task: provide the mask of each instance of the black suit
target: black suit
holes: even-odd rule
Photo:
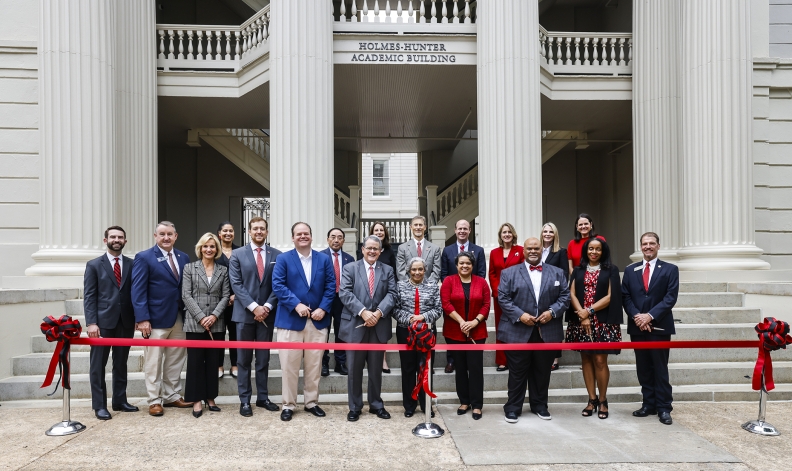
[[[679,272],[677,266],[657,259],[649,284],[649,290],[645,290],[643,282],[643,269],[645,261],[629,265],[625,270],[622,282],[622,298],[624,309],[628,316],[627,327],[632,341],[669,341],[675,330],[672,308],[676,304],[679,290]],[[669,349],[635,349],[637,375],[642,388],[643,407],[660,412],[672,412],[672,389],[669,381],[668,368]],[[651,327],[663,330],[641,331],[635,323],[634,316],[641,313],[649,313],[653,318]]]
[[[105,253],[103,255],[87,263],[84,278],[84,314],[87,325],[96,324],[100,330],[100,336],[106,338],[133,338],[135,321],[131,297],[131,284],[130,275],[132,270],[133,260],[121,255],[121,284],[119,288],[114,272],[114,267]],[[89,374],[92,397],[92,409],[107,409],[107,391],[105,377],[105,370],[112,347],[113,358],[112,377],[112,405],[117,406],[127,403],[126,389],[127,383],[127,363],[130,347],[117,346],[113,347],[92,346],[90,353],[90,365]]]
[[[567,278],[569,278],[569,268],[567,251],[565,248],[561,248],[555,252],[550,252],[547,257],[543,263],[549,265],[555,266],[562,269],[567,275]]]

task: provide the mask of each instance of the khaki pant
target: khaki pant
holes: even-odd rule
[[[293,410],[296,406],[300,365],[302,360],[304,364],[304,403],[306,408],[312,408],[318,404],[320,375],[323,350],[279,350],[282,372],[282,408]],[[283,342],[327,343],[327,329],[316,330],[312,320],[308,319],[304,331],[298,331],[278,329],[277,341]]]
[[[186,349],[174,347],[144,347],[144,373],[149,405],[168,403],[178,400],[182,397],[181,374],[186,358]],[[173,327],[165,329],[152,329],[150,339],[186,339],[186,335],[183,331],[181,315],[177,315],[176,321]]]

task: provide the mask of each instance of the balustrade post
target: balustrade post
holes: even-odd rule
[[[600,64],[598,57],[598,51],[600,38],[593,38],[592,41],[592,65],[595,66],[599,66]]]
[[[453,23],[455,24],[459,24],[460,22],[459,17],[460,13],[458,5],[458,0],[452,0],[454,1],[453,8]]]
[[[619,41],[619,66],[623,66],[627,64],[625,62],[624,60],[625,56],[624,51],[625,38],[620,38]]]
[[[589,38],[584,38],[583,42],[583,46],[584,56],[583,65],[587,65],[586,66],[590,65],[589,56]]]
[[[184,35],[182,30],[177,30],[178,38],[178,49],[179,55],[178,53],[177,59],[185,59],[184,52],[184,48],[183,39]]]
[[[557,49],[556,53],[556,65],[563,65],[563,52],[562,48],[563,38],[561,37],[557,37],[556,40]]]
[[[374,14],[375,22],[383,22],[383,20],[380,16],[379,2],[378,0],[374,0],[374,11],[373,9]]]
[[[572,38],[568,36],[565,40],[566,50],[565,61],[565,65],[571,65],[573,64],[572,57],[571,46],[571,42]]]
[[[609,65],[613,66],[617,65],[616,56],[616,43],[617,39],[615,38],[610,38],[609,42],[611,47],[610,48],[610,60]]]
[[[385,22],[389,23],[392,22],[391,13],[390,0],[386,0],[385,11]]]
[[[361,18],[361,22],[369,22],[368,11],[368,0],[363,0],[363,5]]]
[[[468,24],[472,22],[471,17],[470,0],[465,0],[465,19],[464,24]]]
[[[341,0],[340,5],[340,13],[338,21],[341,22],[346,22],[346,0]],[[355,0],[352,0],[353,4]]]
[[[194,50],[193,47],[193,31],[188,29],[187,34],[187,60],[191,60],[194,58],[193,55]]]
[[[403,13],[402,4],[402,0],[397,0],[397,10],[396,8],[397,14],[397,18],[396,22],[399,23],[403,23],[404,21],[403,16],[402,18]]]
[[[446,0],[441,0],[442,4],[442,8],[441,12],[442,14],[442,18],[441,23],[443,24],[447,24],[448,22],[448,15],[447,4]]]
[[[163,30],[158,30],[159,38],[159,53],[158,58],[161,59],[166,59],[167,57],[165,54],[165,43],[164,45],[165,37],[165,31]]]
[[[431,18],[430,23],[434,24],[437,23],[437,15],[436,0],[431,0]]]
[[[415,16],[414,18],[415,13],[413,7],[413,0],[408,0],[408,23],[415,23]]]
[[[239,31],[234,31],[235,48],[234,49],[235,59],[240,59],[241,55],[241,51],[240,38],[241,32]]]
[[[199,60],[204,60],[203,53],[203,32],[202,30],[198,30],[196,31],[197,41],[197,55],[196,59]]]
[[[580,37],[576,37],[574,38],[575,50],[575,59],[574,64],[577,65],[581,65],[580,54],[580,43],[581,39]]]
[[[418,0],[419,2],[419,23],[426,23],[425,10],[425,0]]]
[[[214,33],[216,38],[216,42],[215,51],[216,55],[215,56],[217,60],[222,60],[222,56],[221,35],[221,31],[215,31]]]

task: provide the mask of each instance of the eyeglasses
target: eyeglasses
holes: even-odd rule
[[[369,251],[378,251],[381,249],[378,247],[363,247],[362,250]]]

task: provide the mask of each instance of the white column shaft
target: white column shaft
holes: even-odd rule
[[[479,174],[479,196],[480,244],[488,251],[497,245],[497,229],[503,222],[512,222],[521,236],[538,234],[541,227],[542,201],[539,33],[538,1],[504,0],[497,2],[487,2],[478,9],[477,75]]]
[[[290,228],[295,221],[303,221],[311,225],[316,245],[323,245],[325,232],[333,226],[333,130],[333,112],[332,3],[326,0],[273,0],[271,4],[270,56],[271,186],[271,216],[270,239],[274,247],[287,248],[292,247]]]
[[[693,2],[683,2],[683,23],[682,42],[686,51],[682,59],[682,130],[684,244],[680,268],[697,270],[770,268],[759,256],[763,252],[754,245],[753,201],[751,83],[752,66],[750,36],[750,0],[698,0]]]

